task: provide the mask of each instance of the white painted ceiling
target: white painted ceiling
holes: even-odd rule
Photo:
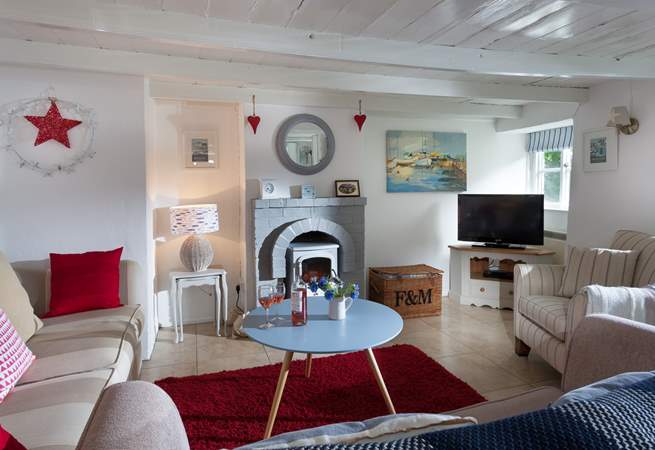
[[[603,67],[607,65],[607,75],[617,78],[615,66],[655,60],[655,0],[282,0],[57,0],[0,0],[0,38],[211,60],[301,69],[444,80],[469,81],[510,85],[573,88],[585,88],[605,79]],[[432,49],[440,51],[478,49],[496,58],[494,71],[459,65],[450,70],[448,61],[419,57]],[[526,64],[524,73],[519,73],[515,65],[503,75],[503,57],[513,58],[517,55],[543,55],[544,61],[567,62],[543,75]],[[363,41],[378,53],[388,44],[390,54],[399,49],[416,49],[416,59],[404,55],[395,64],[392,58],[369,56],[363,51],[360,58],[339,55],[340,47]],[[330,40],[330,52],[322,53],[308,46],[293,48],[288,42],[289,36],[308,41]],[[159,19],[164,23],[181,24],[169,32],[139,32],[138,24],[150,25]],[[493,104],[525,104],[525,101],[492,99]],[[573,76],[564,71],[570,67],[577,69],[589,63],[594,70],[572,70]],[[262,29],[261,43],[243,44],[251,34],[255,42]],[[280,43],[274,41],[275,30],[280,30]],[[237,37],[240,23],[246,31]],[[468,100],[483,103],[488,101],[474,98]]]
[[[471,48],[530,52],[548,54],[566,54],[622,58],[628,56],[655,56],[655,11],[637,7],[648,2],[615,1],[543,0],[98,0],[103,3],[125,5],[163,11],[171,11],[200,16],[318,32],[413,42],[428,45],[440,45]]]

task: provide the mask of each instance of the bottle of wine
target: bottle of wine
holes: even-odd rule
[[[291,317],[293,326],[301,326],[307,324],[307,287],[301,275],[301,262],[298,260],[295,267],[295,279],[291,293]]]

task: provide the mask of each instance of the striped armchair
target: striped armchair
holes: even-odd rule
[[[521,264],[514,267],[514,315],[515,351],[518,355],[527,356],[531,350],[536,352],[560,373],[564,371],[571,338],[576,327],[588,313],[588,299],[586,290],[582,289],[571,298],[558,296],[564,272],[564,265],[535,265]],[[621,230],[616,233],[610,248],[620,250],[634,250],[639,252],[632,283],[632,287],[641,287],[655,282],[655,236],[637,231]],[[597,313],[604,311],[593,311]]]

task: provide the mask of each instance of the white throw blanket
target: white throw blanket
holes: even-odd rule
[[[643,288],[621,287],[608,287],[596,285],[592,285],[585,288],[588,300],[587,307],[587,315],[603,313],[612,315],[644,323],[655,325],[655,285],[650,285]]]

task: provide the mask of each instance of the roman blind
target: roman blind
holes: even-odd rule
[[[573,138],[573,126],[567,126],[565,127],[553,128],[530,133],[529,132],[527,147],[528,152],[560,151],[571,147]]]

